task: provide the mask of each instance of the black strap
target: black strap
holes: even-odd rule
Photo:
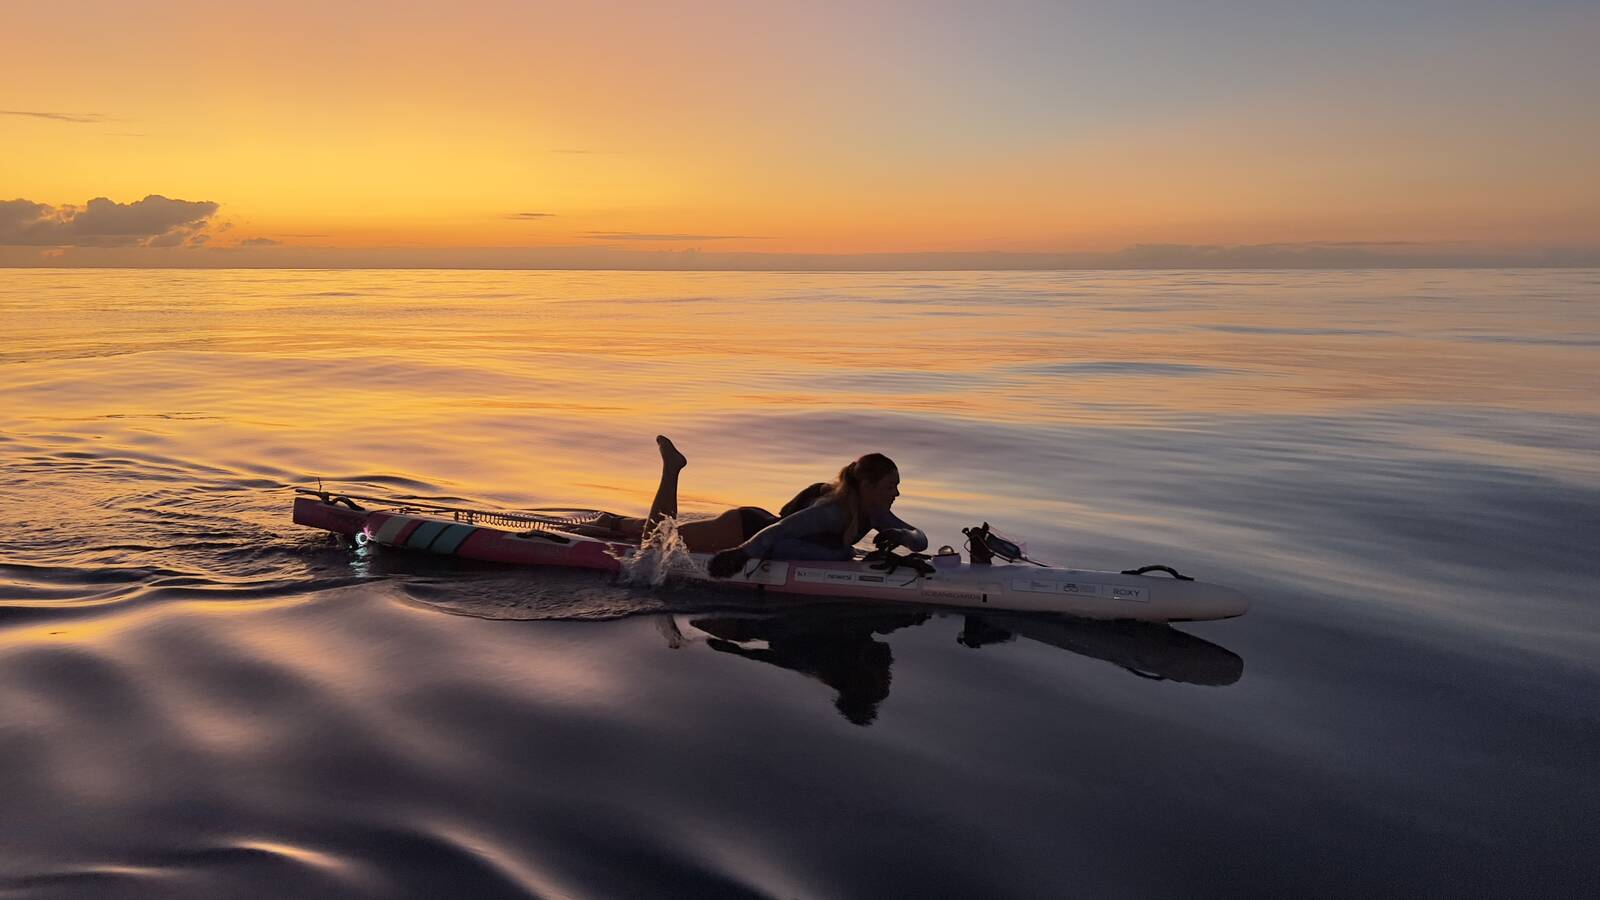
[[[1171,575],[1174,579],[1182,581],[1194,581],[1192,577],[1183,575],[1171,567],[1163,565],[1148,565],[1135,569],[1122,571],[1121,574],[1128,575],[1144,575],[1149,572],[1156,571],[1163,572]]]
[[[305,488],[295,488],[296,493],[317,497],[323,502],[332,505],[341,503],[356,511],[365,511],[362,507],[348,497],[341,495],[335,495],[326,490],[313,490]]]
[[[933,575],[936,571],[926,554],[916,553],[897,554],[887,550],[876,550],[866,554],[862,560],[876,570],[884,571],[886,575],[894,573],[897,568],[910,568],[920,576]]]

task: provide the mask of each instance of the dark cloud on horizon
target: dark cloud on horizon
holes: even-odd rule
[[[1404,247],[1427,246],[1427,242],[1417,241],[1396,241],[1329,241],[1309,242],[1299,245],[1289,244],[1265,245],[1266,246],[1309,246],[1332,247],[1364,247],[1368,248],[1385,247]]]
[[[0,115],[19,117],[26,117],[81,124],[97,124],[106,121],[105,116],[98,114],[77,114],[53,112],[0,110]]]
[[[56,207],[23,199],[0,201],[0,245],[60,247],[111,247],[122,246],[167,247],[203,243],[201,232],[220,207],[217,202],[176,200],[159,195],[149,195],[141,200],[125,204],[102,197],[92,199],[82,207],[67,205]]]
[[[240,242],[240,246],[279,246],[281,242],[274,239],[263,237],[254,237],[245,239]]]
[[[583,232],[581,237],[598,240],[643,241],[685,241],[746,239],[757,240],[770,239],[764,236],[742,235],[718,235],[667,233],[611,232],[591,232]]]
[[[505,218],[517,220],[534,220],[554,217],[556,214],[544,212],[518,212],[509,214]]]
[[[1450,265],[1474,258],[1521,255],[1486,251],[1457,243],[1434,243],[1399,241],[1340,241],[1240,245],[1138,244],[1107,254],[1065,254],[1061,256],[1081,258],[1078,265],[1083,265],[1098,257],[1103,265],[1118,268],[1331,268]]]

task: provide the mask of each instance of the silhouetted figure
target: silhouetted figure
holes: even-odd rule
[[[735,617],[692,619],[691,625],[713,636],[707,643],[713,649],[789,669],[819,680],[837,691],[836,706],[845,719],[863,727],[876,719],[878,705],[888,697],[891,681],[892,652],[888,644],[873,637],[926,622],[928,613],[862,613],[812,610],[766,618]],[[741,646],[754,641],[766,642],[766,648]]]

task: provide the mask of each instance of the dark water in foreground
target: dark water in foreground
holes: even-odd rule
[[[691,274],[392,272],[0,272],[0,896],[755,896],[798,897],[1432,893],[1593,894],[1600,813],[1600,272]],[[653,487],[657,430],[688,450],[685,508],[771,504],[869,448],[894,455],[906,476],[899,512],[943,544],[984,518],[1025,539],[1037,558],[1109,569],[1162,561],[1253,593],[1258,605],[1240,620],[1159,628],[853,606],[769,605],[712,590],[618,586],[585,574],[510,572],[382,553],[354,556],[288,523],[289,487],[318,476],[344,487],[524,508],[558,502],[640,511]]]

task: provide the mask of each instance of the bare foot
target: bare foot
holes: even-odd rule
[[[659,435],[656,438],[664,465],[669,469],[680,470],[687,466],[687,459],[675,446],[669,438]]]

